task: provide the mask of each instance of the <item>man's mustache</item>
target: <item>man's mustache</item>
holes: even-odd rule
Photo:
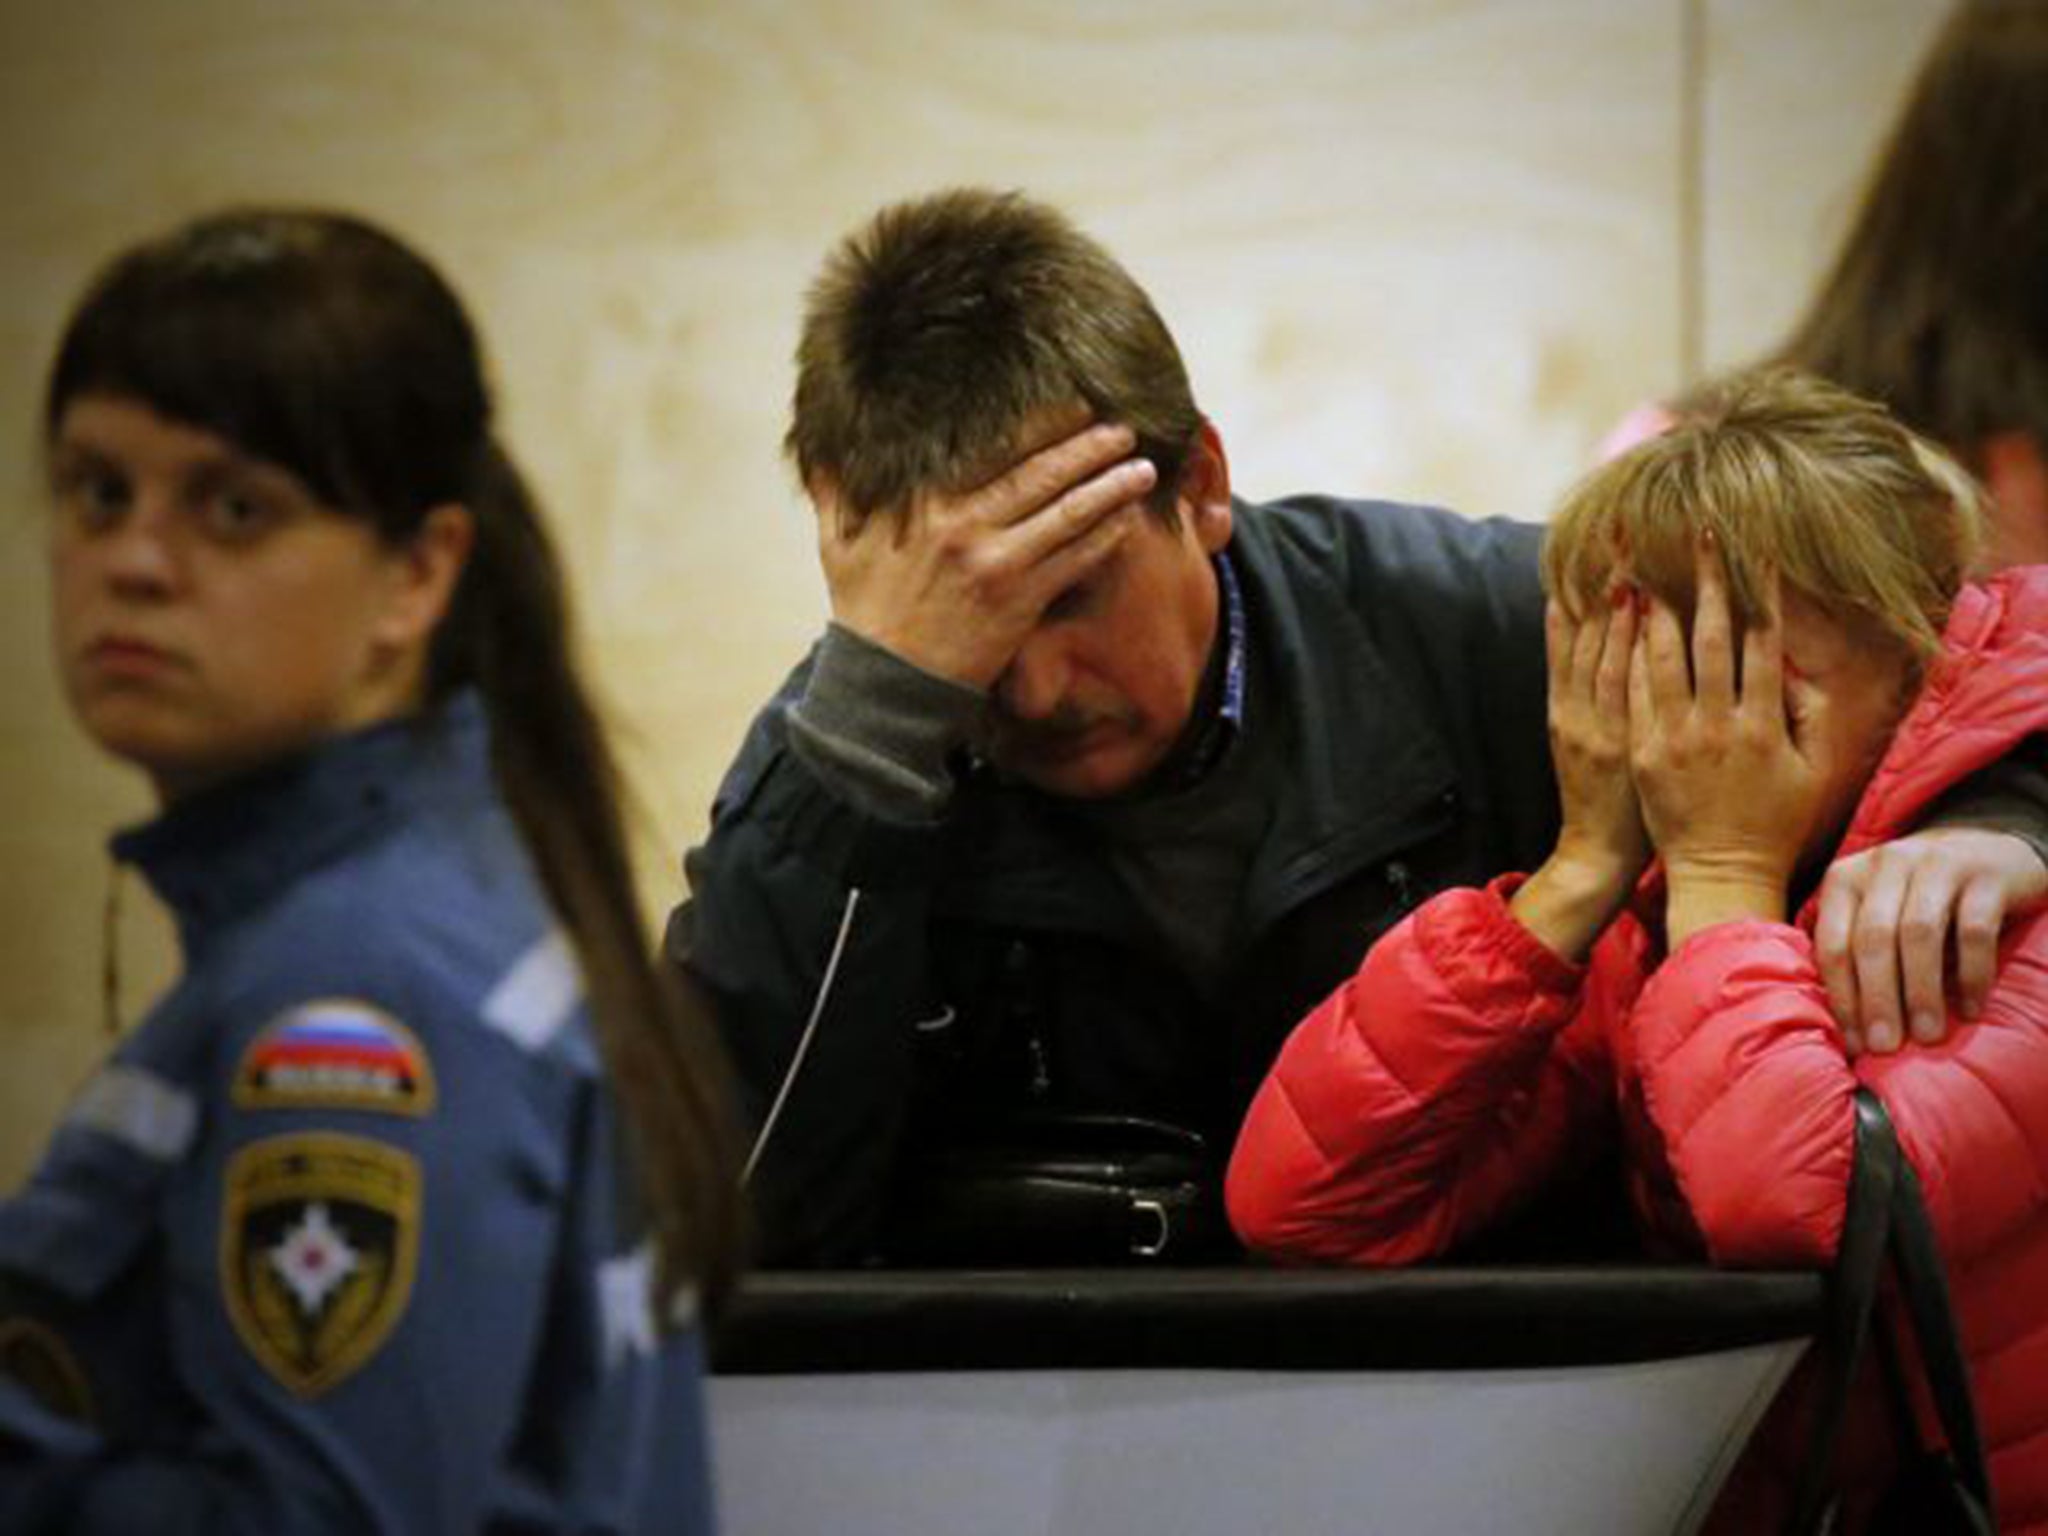
[[[1103,726],[1118,724],[1118,717],[1108,713],[1063,704],[1050,715],[1025,721],[997,711],[990,722],[992,739],[999,749],[1009,752],[1055,749],[1070,744]]]

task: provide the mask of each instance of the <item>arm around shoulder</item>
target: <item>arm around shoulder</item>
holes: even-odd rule
[[[1953,1021],[1942,1045],[1849,1060],[1827,1003],[1811,941],[1789,924],[1735,921],[1703,930],[1676,950],[1638,1000],[1635,1038],[1646,1095],[1677,1179],[1715,1261],[1732,1264],[1818,1266],[1831,1262],[1839,1238],[1853,1156],[1853,1091],[1862,1082],[1883,1096],[1925,1188],[1937,1231],[1950,1258],[1966,1263],[2043,1216],[2037,1192],[2048,1185],[2048,1156],[2022,1108],[2048,1097],[2048,924],[2038,918],[2010,941],[1990,1003],[1976,1022]]]

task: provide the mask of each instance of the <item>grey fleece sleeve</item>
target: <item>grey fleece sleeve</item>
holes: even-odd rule
[[[790,708],[788,724],[791,748],[821,779],[862,811],[883,821],[930,824],[944,817],[955,786],[949,757],[968,742],[987,700],[981,691],[932,674],[834,622],[817,648],[803,697]]]
[[[2048,734],[2029,737],[2004,759],[1984,769],[1950,790],[1926,817],[1923,826],[1962,826],[2009,833],[2023,839],[2048,865]]]

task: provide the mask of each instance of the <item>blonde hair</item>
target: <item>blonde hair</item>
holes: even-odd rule
[[[1984,494],[1954,461],[1879,406],[1809,374],[1773,367],[1741,374],[1695,395],[1674,427],[1594,471],[1569,494],[1548,530],[1542,560],[1545,588],[1576,613],[1591,611],[1621,582],[1631,582],[1690,617],[1695,602],[1696,558],[1702,535],[1710,535],[1720,550],[1738,632],[1766,618],[1769,573],[1779,572],[1786,595],[1798,594],[1845,627],[1894,644],[1923,665],[1937,652],[1949,610],[1982,541]]]

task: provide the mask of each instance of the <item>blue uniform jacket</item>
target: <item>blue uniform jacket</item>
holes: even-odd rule
[[[425,721],[381,726],[187,803],[116,842],[175,912],[188,971],[71,1106],[29,1185],[0,1208],[0,1531],[243,1533],[702,1532],[710,1529],[699,1335],[693,1326],[658,1335],[648,1313],[650,1260],[622,1216],[615,1119],[584,1008],[579,973],[492,780],[483,710],[463,696]]]

